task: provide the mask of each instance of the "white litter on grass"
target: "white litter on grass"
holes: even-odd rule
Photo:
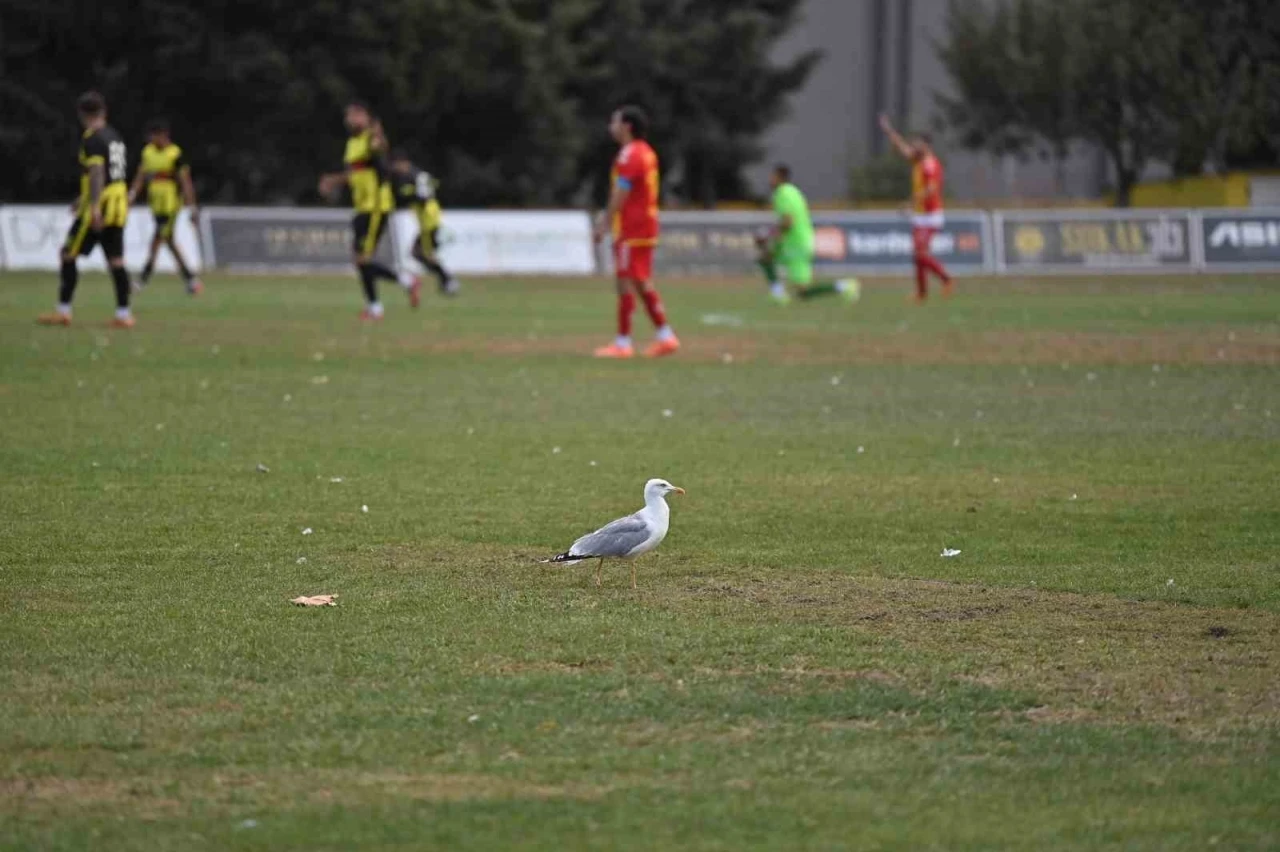
[[[260,473],[270,473],[269,468],[265,464],[259,463],[256,466],[256,471]]]
[[[76,387],[79,388],[83,388],[85,385],[85,381],[82,379],[77,379],[76,383]]]
[[[470,435],[474,435],[475,431],[476,430],[472,427],[468,427],[466,434],[470,436]]]
[[[954,557],[960,555],[962,551],[958,549],[944,548],[941,553],[941,557],[945,558],[949,558]]]
[[[329,383],[329,377],[326,375],[319,375],[311,378],[310,382],[314,385],[323,385]]]
[[[992,483],[997,484],[1001,482],[1001,479],[998,477],[993,477],[992,479]]]
[[[841,382],[842,378],[838,375],[830,377],[830,384],[833,386],[838,386]]]
[[[700,317],[702,324],[712,326],[724,326],[739,327],[744,324],[743,319],[737,315],[725,314],[705,314]]]
[[[589,461],[589,465],[593,467],[597,466],[597,461],[593,460]]]
[[[1152,367],[1152,372],[1157,373],[1161,372],[1161,365],[1155,363]]]
[[[296,564],[301,565],[306,564],[308,560],[304,555],[303,557],[299,557],[296,561]]]
[[[329,481],[331,483],[341,483],[344,481],[342,477],[331,477]]]
[[[1074,501],[1078,499],[1078,494],[1074,493],[1073,492],[1070,499]]]
[[[952,447],[959,447],[961,442],[960,436],[955,436],[953,440]]]
[[[1175,582],[1173,578],[1169,578],[1167,581],[1166,586],[1171,587],[1175,585]]]
[[[861,445],[859,445],[856,450],[857,454],[863,454],[865,451],[865,447]]]
[[[312,528],[304,528],[300,533],[305,536],[313,534]]]
[[[282,397],[282,401],[286,403],[291,402],[292,398],[292,394],[286,394]]]
[[[100,467],[100,463],[96,461],[94,461],[90,463],[93,468],[97,468]]]
[[[562,448],[558,446],[554,446],[551,451],[554,456],[562,452]]]
[[[1245,410],[1245,405],[1241,403],[1236,403],[1233,407],[1235,411],[1241,411]]]
[[[163,431],[166,424],[162,423],[158,423],[154,425],[156,431]]]
[[[470,723],[474,723],[480,721],[480,716],[477,714],[472,714],[466,719]]]
[[[362,505],[361,508],[362,513],[368,513],[369,509],[367,505]]]
[[[247,819],[238,824],[238,828],[243,829],[249,829],[256,828],[259,824],[256,820],[252,819]]]
[[[662,409],[662,416],[665,418],[671,418],[674,414],[673,410],[669,409]]]
[[[317,351],[312,356],[312,360],[316,362],[322,362],[325,358],[325,353]]]
[[[722,363],[727,364],[731,364],[734,360],[734,356],[730,353],[723,353],[721,356]]]
[[[1088,372],[1086,376],[1087,381],[1092,382],[1097,379],[1097,374],[1092,372]]]
[[[199,387],[201,390],[205,390],[209,388],[210,384],[209,380],[203,378],[199,383]]]

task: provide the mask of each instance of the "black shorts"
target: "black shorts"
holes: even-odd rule
[[[77,218],[73,223],[63,245],[63,253],[75,256],[88,256],[96,246],[101,245],[107,259],[122,258],[124,253],[123,226],[104,226],[100,231],[93,231],[89,217]]]
[[[388,223],[388,214],[380,212],[371,213],[357,213],[352,221],[353,233],[353,252],[358,255],[373,257]]]
[[[155,226],[154,238],[166,240],[171,239],[173,236],[177,218],[176,214],[157,213],[153,211]]]

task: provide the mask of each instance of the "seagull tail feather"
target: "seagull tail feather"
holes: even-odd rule
[[[540,560],[538,564],[559,563],[572,563],[598,557],[586,555],[574,554],[570,551],[566,551],[549,559]]]

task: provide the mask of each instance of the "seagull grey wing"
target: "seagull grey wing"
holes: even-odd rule
[[[577,540],[568,551],[571,556],[579,558],[606,557],[623,557],[649,538],[653,531],[637,513],[614,521],[602,528]]]

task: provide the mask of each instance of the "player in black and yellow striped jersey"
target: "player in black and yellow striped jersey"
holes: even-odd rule
[[[436,277],[440,291],[446,295],[456,295],[459,288],[458,282],[447,271],[438,258],[440,224],[442,217],[441,208],[436,195],[436,182],[430,174],[414,165],[404,149],[394,149],[389,156],[389,166],[396,209],[412,211],[419,227],[419,234],[413,245],[412,256]],[[404,284],[409,273],[402,273],[400,282]]]
[[[128,216],[129,201],[126,181],[127,149],[122,137],[107,124],[106,102],[100,93],[90,91],[77,99],[77,112],[83,131],[78,157],[81,174],[79,195],[74,207],[76,217],[61,251],[61,279],[56,312],[39,317],[41,324],[67,325],[71,323],[73,299],[78,280],[77,257],[89,255],[95,246],[101,245],[107,260],[115,291],[117,306],[112,326],[130,328],[135,324],[130,309],[130,283],[124,266],[123,235]]]
[[[190,169],[181,148],[172,141],[169,123],[163,119],[153,119],[147,126],[148,143],[143,149],[140,164],[130,191],[130,202],[134,203],[145,186],[148,203],[153,215],[155,227],[146,263],[135,285],[138,290],[145,287],[152,275],[160,247],[166,244],[173,257],[190,295],[198,295],[203,289],[203,284],[191,271],[174,238],[174,230],[184,201],[189,209],[192,223],[197,223],[199,214]]]
[[[385,157],[387,141],[381,126],[367,105],[361,102],[351,102],[346,106],[344,119],[349,135],[344,154],[345,171],[323,175],[319,184],[320,194],[328,196],[345,183],[349,188],[354,211],[353,224],[353,260],[358,270],[366,301],[366,307],[360,317],[365,320],[381,320],[384,308],[378,297],[379,279],[397,281],[395,273],[385,265],[375,260],[374,256],[393,209],[392,193],[386,170]],[[420,300],[420,282],[406,286],[412,307],[417,307]]]

